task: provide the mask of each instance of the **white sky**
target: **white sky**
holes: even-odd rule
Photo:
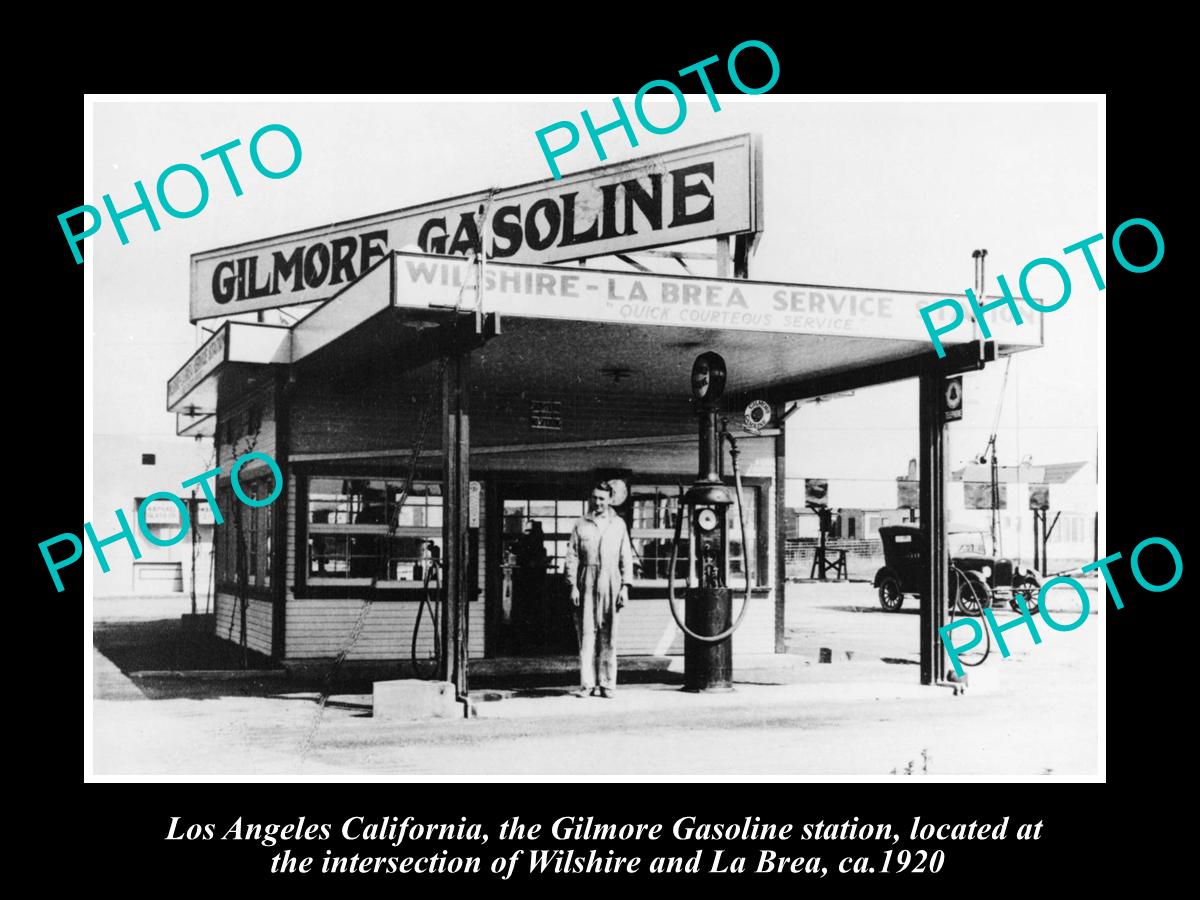
[[[165,383],[196,347],[196,331],[188,321],[188,257],[194,252],[488,188],[539,180],[550,176],[533,132],[588,107],[597,123],[610,120],[611,101],[594,96],[568,102],[410,102],[96,103],[94,113],[94,206],[109,192],[119,210],[137,203],[131,183],[140,178],[151,196],[159,172],[178,161],[196,164],[208,177],[211,193],[207,207],[192,219],[174,219],[160,213],[161,231],[153,232],[142,214],[125,220],[131,243],[121,247],[109,222],[85,246],[95,273],[95,430],[98,435],[173,436],[174,416],[165,412]],[[1098,102],[798,102],[794,98],[722,96],[720,113],[701,95],[689,98],[688,118],[675,133],[661,137],[640,132],[641,145],[631,150],[617,131],[605,136],[611,162],[750,130],[764,136],[765,231],[751,266],[752,278],[938,292],[960,297],[973,282],[972,249],[986,247],[989,292],[1003,272],[1014,290],[1023,264],[1039,256],[1062,258],[1061,248],[1103,229],[1098,202]],[[1019,354],[1012,366],[998,441],[1001,463],[1014,464],[1030,454],[1036,464],[1094,459],[1096,450],[1098,305],[1103,299],[1076,253],[1066,262],[1075,290],[1065,307],[1045,317],[1046,348]],[[789,472],[796,476],[847,478],[880,486],[879,506],[894,503],[894,480],[917,450],[915,381],[801,407],[789,437]],[[1002,363],[966,378],[964,420],[951,426],[950,463],[955,466],[983,451],[996,409]],[[296,172],[281,181],[262,178],[251,166],[245,147],[259,126],[286,123],[301,139],[304,159]],[[215,160],[200,162],[200,153],[236,138],[244,145],[232,154],[245,194],[235,199]],[[558,159],[564,174],[599,165],[585,138],[579,149]],[[189,207],[185,176],[173,177],[170,194],[179,207]],[[1058,297],[1054,276],[1031,284],[1035,295]]]

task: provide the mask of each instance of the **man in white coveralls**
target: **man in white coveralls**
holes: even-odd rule
[[[576,608],[576,622],[580,640],[581,688],[579,695],[611,697],[615,690],[617,668],[615,643],[617,614],[627,602],[632,575],[632,548],[626,524],[610,507],[614,489],[606,480],[594,485],[591,495],[591,513],[579,519],[572,530],[566,560],[566,575],[571,588],[571,599]]]

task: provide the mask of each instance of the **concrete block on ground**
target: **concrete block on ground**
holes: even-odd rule
[[[372,714],[375,719],[410,720],[434,718],[463,718],[462,706],[456,701],[454,685],[450,682],[430,681],[415,679],[400,679],[373,682],[373,697]]]
[[[996,664],[1001,661],[990,656],[981,665],[966,669],[968,684],[967,695],[994,694],[999,694],[1003,692],[1003,680],[1001,668]],[[996,653],[994,647],[992,652]]]

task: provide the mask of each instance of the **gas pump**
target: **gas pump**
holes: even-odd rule
[[[740,625],[747,611],[750,594],[749,550],[746,546],[737,443],[723,428],[718,431],[718,410],[726,379],[726,362],[716,352],[705,352],[694,361],[690,385],[699,413],[699,478],[680,500],[668,574],[668,599],[673,617],[685,636],[685,690],[697,692],[732,690],[732,635]],[[746,582],[741,611],[731,624],[731,591],[727,584],[729,566],[727,512],[736,501],[746,568]],[[689,569],[687,583],[685,620],[680,620],[675,597],[675,573],[685,508],[689,526],[688,549]],[[736,499],[720,478],[721,439],[729,439],[735,479]]]

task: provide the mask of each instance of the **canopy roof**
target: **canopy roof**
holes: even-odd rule
[[[173,377],[168,386],[168,410],[196,415],[215,412],[216,382],[224,377],[254,378],[249,369],[274,364],[320,365],[381,355],[419,365],[440,351],[454,322],[473,312],[499,318],[499,332],[475,351],[478,366],[491,387],[520,390],[545,384],[582,386],[616,380],[635,393],[675,392],[687,379],[694,357],[703,350],[717,350],[728,362],[730,395],[798,399],[843,377],[862,385],[893,380],[938,361],[918,309],[948,295],[827,286],[612,271],[572,266],[532,266],[488,263],[484,268],[463,258],[392,252],[356,281],[289,328],[228,321]],[[985,350],[971,322],[942,335],[944,345],[961,359],[977,356],[981,360],[1042,345],[1041,318],[1030,309],[1023,325],[988,318],[994,340]]]

